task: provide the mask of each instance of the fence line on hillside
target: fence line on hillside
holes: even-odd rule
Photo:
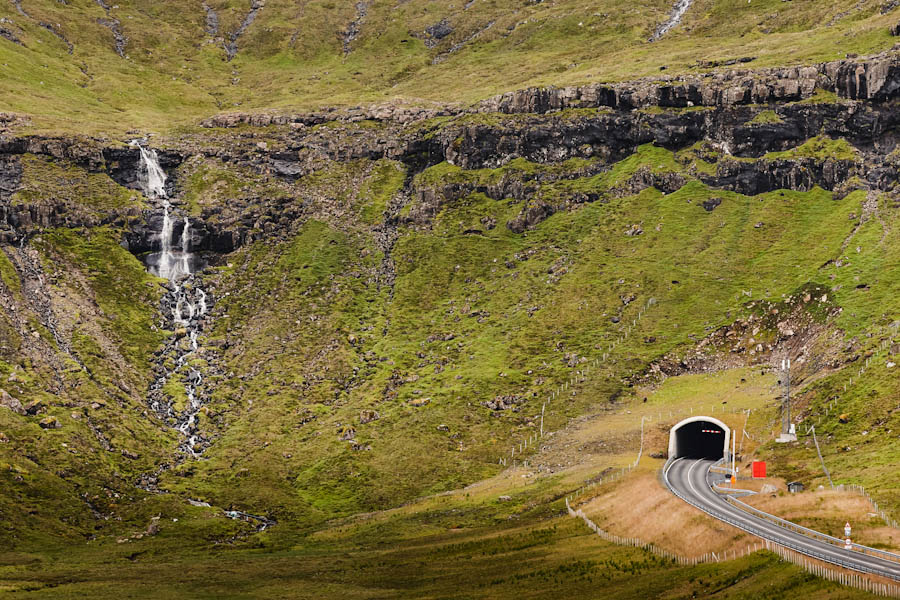
[[[543,421],[548,407],[552,406],[552,401],[557,398],[571,387],[584,382],[589,372],[607,361],[613,350],[627,338],[629,332],[637,326],[647,310],[658,303],[657,298],[651,297],[639,310],[637,315],[618,337],[608,345],[607,350],[601,356],[596,357],[581,369],[576,371],[569,379],[548,394],[541,407],[539,431],[525,438],[517,444],[512,444],[508,458],[505,454],[499,458],[498,463],[506,467],[511,459],[513,467],[516,463],[515,459],[517,447],[520,455],[528,449],[529,444],[533,447],[544,435]]]
[[[848,491],[864,497],[872,505],[875,510],[875,512],[885,523],[887,525],[894,528],[900,528],[900,524],[879,507],[878,503],[877,503],[863,486],[856,484],[839,484],[834,488],[840,491]]]
[[[850,491],[865,497],[875,510],[876,514],[889,526],[895,528],[900,528],[900,524],[883,510],[863,486],[856,484],[834,484],[833,479],[825,463],[815,431],[816,426],[821,425],[824,418],[828,417],[835,408],[839,407],[841,396],[836,396],[824,405],[824,411],[820,410],[817,415],[806,418],[800,425],[806,425],[805,435],[813,438],[816,451],[824,472],[832,488],[842,491]],[[895,344],[894,335],[889,332],[887,336],[878,343],[877,352],[885,352]],[[875,355],[874,351],[857,369],[855,375],[858,381],[864,376]],[[843,391],[845,392],[854,384],[852,375],[843,386]],[[888,326],[895,333],[900,326],[900,321],[895,321]],[[885,363],[890,362],[889,357],[885,356]],[[806,423],[814,418],[813,423]]]
[[[607,532],[595,524],[580,508],[576,510],[570,504],[568,496],[565,501],[567,511],[570,516],[581,519],[589,528],[603,540],[618,545],[635,547],[683,566],[694,566],[705,563],[718,563],[724,560],[735,560],[761,550],[774,552],[782,560],[793,564],[818,577],[883,597],[900,598],[900,586],[873,580],[863,574],[834,569],[793,550],[785,547],[773,541],[764,539],[747,545],[744,549],[718,552],[710,552],[694,557],[687,557],[660,547],[650,542],[645,542],[635,537],[623,537]]]
[[[629,546],[641,549],[681,565],[692,566],[703,563],[718,562],[725,560],[740,558],[761,549],[763,546],[762,542],[747,545],[745,549],[718,552],[710,552],[694,557],[687,557],[660,547],[652,543],[645,542],[637,538],[623,537],[612,534],[602,529],[593,522],[580,508],[576,510],[571,507],[568,496],[565,501],[568,514],[573,517],[582,519],[591,530],[604,540],[617,545]]]
[[[775,553],[784,561],[793,563],[814,575],[840,584],[858,589],[875,595],[893,598],[900,598],[900,586],[893,584],[875,581],[863,574],[833,569],[809,558],[802,554],[773,542],[766,540],[766,549]]]
[[[824,412],[820,411],[817,415],[809,417],[800,423],[806,425],[806,435],[809,435],[812,427],[822,424],[822,419],[830,415],[831,411],[838,406],[841,398],[837,396],[824,405]],[[867,372],[875,353],[865,358],[864,362],[858,367],[855,375],[858,380]],[[895,341],[892,335],[890,335],[878,343],[878,351],[883,352],[893,345]],[[843,385],[843,391],[846,392],[853,384],[854,377],[852,375]],[[899,323],[890,324],[890,328],[896,330]],[[815,418],[813,424],[806,424],[807,420]],[[886,357],[884,362],[890,362]]]
[[[858,484],[834,484],[832,477],[825,463],[815,431],[815,424],[807,430],[807,435],[811,435],[813,439],[815,448],[823,470],[832,488],[839,491],[847,491],[852,492],[864,497],[872,506],[874,511],[883,522],[888,526],[894,528],[900,528],[900,523],[888,514],[887,512],[880,508],[879,504],[863,486]]]

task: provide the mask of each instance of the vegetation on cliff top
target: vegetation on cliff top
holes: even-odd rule
[[[879,4],[840,0],[783,3],[779,0],[707,0],[695,2],[679,26],[655,43],[646,41],[672,8],[671,0],[615,1],[557,0],[553,2],[434,2],[429,0],[348,2],[270,0],[253,11],[249,2],[206,2],[217,23],[215,28],[201,5],[174,0],[157,1],[127,0],[105,9],[100,3],[35,0],[0,5],[8,36],[0,36],[0,102],[5,110],[29,114],[39,130],[121,133],[129,129],[164,132],[221,111],[305,110],[326,105],[351,106],[361,102],[470,102],[513,89],[534,85],[565,85],[598,81],[620,81],[666,73],[696,72],[730,59],[753,57],[752,66],[779,66],[837,59],[849,52],[867,54],[892,47],[889,29],[898,21],[897,9],[881,13]],[[239,25],[253,12],[253,20],[238,36]],[[226,48],[234,41],[233,60]]]

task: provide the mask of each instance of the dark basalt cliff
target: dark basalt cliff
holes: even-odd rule
[[[889,190],[897,184],[890,155],[897,143],[898,114],[893,103],[900,89],[900,58],[894,53],[858,60],[846,60],[812,66],[758,71],[734,70],[685,78],[580,87],[520,90],[489,99],[470,109],[447,107],[425,109],[381,106],[298,115],[223,115],[206,120],[208,132],[161,140],[160,161],[169,172],[190,158],[212,159],[277,180],[295,182],[330,162],[388,159],[403,162],[413,175],[443,162],[466,171],[501,168],[517,158],[544,165],[558,165],[570,159],[589,159],[589,165],[552,174],[509,171],[488,184],[471,177],[428,184],[411,177],[407,183],[413,204],[405,216],[392,215],[391,220],[426,227],[443,205],[477,191],[495,199],[525,201],[521,214],[506,225],[520,233],[557,211],[576,204],[632,194],[651,186],[670,193],[684,184],[684,178],[641,171],[616,188],[603,193],[575,192],[556,202],[535,198],[543,185],[597,174],[649,143],[676,151],[704,141],[714,149],[713,170],[693,174],[708,186],[752,195],[783,188],[806,190],[816,186],[841,192],[849,187]],[[20,157],[29,154],[69,162],[92,172],[104,172],[120,185],[137,190],[138,151],[126,144],[93,139],[22,137],[0,137],[0,242],[11,243],[46,227],[81,227],[109,223],[126,226],[123,243],[136,254],[153,249],[162,213],[157,209],[109,211],[101,216],[46,198],[37,204],[16,200],[21,177]],[[238,201],[205,212],[194,220],[193,246],[204,251],[228,252],[250,240],[291,224],[303,207],[284,199],[262,198],[248,206]],[[857,150],[857,156],[837,159],[829,155],[766,156],[794,148],[815,137],[843,138]],[[176,203],[181,189],[177,177],[169,179],[170,191]],[[240,123],[267,128],[254,131],[227,129]]]

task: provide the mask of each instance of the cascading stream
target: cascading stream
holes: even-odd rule
[[[677,0],[670,13],[668,20],[659,26],[654,34],[649,41],[653,42],[658,40],[680,24],[683,17],[692,4],[693,0]]]
[[[163,219],[159,237],[159,252],[148,256],[148,268],[156,275],[169,281],[171,288],[162,301],[175,336],[167,345],[159,365],[156,378],[150,387],[149,406],[164,420],[168,422],[185,437],[179,449],[192,456],[197,457],[209,444],[199,431],[198,414],[207,400],[202,386],[203,378],[199,370],[191,364],[199,347],[198,338],[203,326],[203,318],[208,312],[208,297],[194,273],[197,257],[192,253],[191,224],[188,216],[184,216],[179,231],[177,226],[179,219],[173,218],[172,209],[165,186],[167,177],[154,150],[145,148],[136,141],[131,144],[137,146],[140,152],[139,181],[147,197],[162,204]],[[178,407],[163,390],[174,377],[183,382],[186,399],[183,407]],[[163,366],[169,356],[174,359],[174,368],[168,370]]]

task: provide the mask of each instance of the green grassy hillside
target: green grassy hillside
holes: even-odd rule
[[[900,515],[897,480],[898,310],[897,68],[891,60],[850,63],[838,85],[788,74],[782,80],[750,69],[819,62],[890,49],[900,9],[896,2],[694,0],[680,24],[655,42],[648,41],[673,8],[670,0],[613,1],[206,1],[16,0],[0,6],[0,495],[0,592],[33,597],[546,597],[553,593],[631,597],[781,597],[787,592],[842,599],[859,595],[760,553],[716,564],[683,568],[643,550],[608,545],[566,515],[563,497],[635,459],[643,417],[656,415],[643,451],[646,482],[665,456],[666,412],[753,406],[747,457],[767,459],[775,476],[815,486],[828,484],[807,429],[813,424],[834,483],[862,483],[891,516]],[[652,78],[747,68],[737,79],[706,78],[710,92],[765,99],[766,104],[664,102],[519,114],[465,113],[358,119],[329,113],[285,123],[200,121],[222,112],[285,113],[377,103],[462,107],[515,88],[642,80],[641,88],[681,94]],[[170,319],[174,285],[147,271],[147,252],[160,246],[164,203],[139,191],[137,150],[124,141],[148,133],[168,177],[169,215],[178,232],[190,220],[192,252],[204,261],[194,280],[208,295],[209,311],[189,325]],[[776,364],[792,357],[799,443],[775,444],[779,421]],[[159,402],[181,413],[197,389],[196,439],[188,440]]]
[[[494,94],[532,85],[565,85],[599,81],[621,81],[659,74],[703,71],[713,64],[748,56],[752,67],[804,64],[885,50],[894,44],[889,32],[900,16],[890,3],[837,0],[783,2],[779,0],[695,0],[680,25],[654,43],[647,40],[667,18],[673,3],[668,0],[630,2],[570,0],[502,2],[491,0],[464,2],[369,0],[357,3],[320,0],[214,1],[206,2],[124,0],[113,5],[92,0],[16,0],[0,6],[4,36],[0,38],[1,109],[29,115],[39,130],[120,133],[130,129],[165,132],[221,111],[302,110],[323,106],[391,101],[468,103]],[[241,34],[233,38],[252,11],[254,17]],[[231,43],[237,48],[229,61]]]

